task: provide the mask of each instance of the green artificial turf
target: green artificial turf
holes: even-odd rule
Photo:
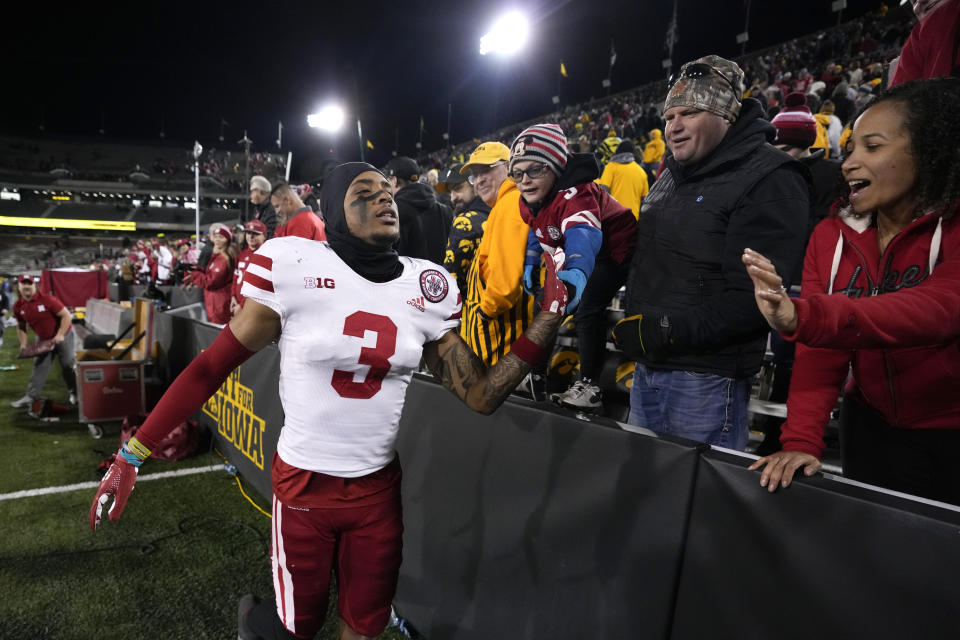
[[[105,522],[96,533],[89,530],[88,515],[94,489],[0,501],[0,639],[63,640],[236,639],[236,608],[239,597],[252,592],[267,600],[273,599],[269,557],[270,521],[242,496],[233,477],[222,471],[143,482],[148,475],[163,471],[219,464],[216,453],[203,453],[179,462],[148,461],[119,523]],[[0,351],[0,366],[19,363],[19,371],[0,371],[0,494],[99,480],[97,465],[119,445],[119,424],[105,423],[103,439],[93,439],[72,409],[57,422],[48,423],[29,416],[25,408],[13,409],[8,404],[24,394],[32,365],[30,360],[15,361],[18,345],[15,329],[9,328]],[[57,365],[53,366],[44,391],[45,396],[66,406],[67,394]],[[317,637],[326,640],[337,638],[333,596],[326,626]],[[246,492],[265,510],[270,506],[250,488]],[[387,630],[383,640],[399,640],[405,636]]]

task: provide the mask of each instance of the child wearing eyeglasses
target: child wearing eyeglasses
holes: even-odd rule
[[[521,194],[520,207],[521,216],[530,226],[523,278],[525,291],[532,292],[536,287],[542,252],[563,252],[565,260],[557,276],[572,290],[568,311],[574,312],[581,364],[581,379],[556,399],[562,404],[578,410],[595,411],[602,409],[602,393],[596,382],[602,370],[605,352],[605,310],[611,299],[625,282],[636,238],[636,219],[630,209],[620,204],[594,181],[600,174],[598,163],[592,153],[569,153],[565,133],[557,124],[536,124],[524,130],[511,145],[508,176],[516,183]]]

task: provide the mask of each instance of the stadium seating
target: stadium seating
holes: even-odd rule
[[[900,6],[862,16],[839,25],[735,58],[746,73],[746,88],[756,87],[765,88],[774,83],[778,74],[791,73],[795,78],[801,70],[809,70],[818,80],[828,62],[837,61],[845,70],[855,61],[866,66],[869,61],[885,62],[895,57],[910,27],[913,16],[909,6]],[[421,166],[439,168],[448,166],[461,156],[468,156],[480,141],[496,140],[508,144],[526,127],[537,122],[554,122],[561,125],[571,140],[576,139],[574,122],[585,120],[584,131],[594,146],[601,141],[603,132],[610,129],[620,132],[630,125],[636,138],[641,138],[647,131],[636,127],[649,106],[660,110],[668,88],[666,79],[659,79],[613,95],[580,104],[576,104],[489,132],[447,148],[423,153],[416,159]],[[862,36],[872,34],[869,45]]]

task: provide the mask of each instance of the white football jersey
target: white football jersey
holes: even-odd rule
[[[243,278],[241,294],[275,310],[281,316],[282,332],[280,340],[281,368],[279,390],[285,418],[277,449],[282,460],[298,468],[343,477],[359,477],[383,468],[393,459],[395,441],[407,386],[420,361],[424,344],[438,339],[459,325],[461,302],[455,280],[439,266],[425,260],[402,257],[403,274],[390,282],[374,283],[355,273],[326,243],[292,236],[270,239],[252,256]]]

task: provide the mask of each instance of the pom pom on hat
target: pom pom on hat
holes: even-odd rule
[[[782,144],[807,149],[816,142],[818,125],[806,103],[806,97],[801,93],[796,92],[787,95],[784,101],[784,108],[773,118],[772,123],[777,129],[775,144]]]

